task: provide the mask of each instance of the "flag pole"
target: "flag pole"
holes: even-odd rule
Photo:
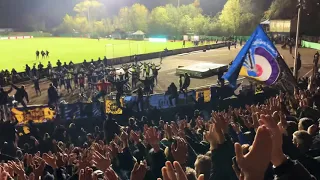
[[[298,79],[298,72],[297,65],[298,49],[299,35],[300,31],[299,33],[300,29],[300,24],[301,8],[302,8],[301,5],[301,0],[298,0],[298,13],[297,22],[296,35],[295,50],[294,66],[294,69],[293,74],[296,79]]]

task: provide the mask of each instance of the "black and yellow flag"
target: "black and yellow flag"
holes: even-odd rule
[[[121,115],[123,113],[122,109],[118,107],[116,100],[108,99],[110,100],[106,100],[106,111],[107,115],[109,113],[117,115]],[[123,101],[124,101],[122,97],[120,100],[120,104],[122,108],[123,106]]]

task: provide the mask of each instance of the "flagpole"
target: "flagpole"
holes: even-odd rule
[[[297,24],[296,35],[295,50],[294,66],[294,69],[293,74],[296,79],[298,79],[298,73],[297,64],[298,50],[299,34],[300,28],[300,24],[301,8],[302,8],[301,5],[301,0],[298,0],[298,11]]]

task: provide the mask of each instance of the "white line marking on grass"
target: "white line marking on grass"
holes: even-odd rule
[[[313,69],[312,69],[306,73],[303,77],[305,77],[313,71]]]

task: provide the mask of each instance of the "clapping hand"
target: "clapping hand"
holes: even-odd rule
[[[132,171],[131,172],[130,180],[143,180],[146,174],[147,170],[147,165],[146,161],[144,161],[140,163],[136,162]]]
[[[118,180],[118,176],[113,169],[109,168],[105,171],[104,175],[105,179],[108,180]]]
[[[135,132],[132,130],[131,129],[130,136],[130,140],[131,140],[136,144],[138,144],[140,141],[140,134]]]
[[[244,180],[242,179],[251,180],[258,180],[263,179],[264,175],[265,172],[269,164],[271,159],[272,143],[271,134],[269,130],[268,130],[266,126],[260,126],[257,131],[257,133],[254,140],[251,151],[245,155],[243,155],[243,151],[241,145],[238,143],[235,144],[236,159],[239,169],[240,167],[240,172],[239,179]],[[235,166],[234,168],[236,173],[237,173]]]
[[[35,179],[39,179],[43,173],[45,168],[45,161],[41,158],[39,156],[35,156],[34,159],[34,161],[36,161],[38,165],[37,167],[36,163],[33,163],[33,170],[35,177]]]
[[[79,180],[96,180],[98,179],[96,174],[94,172],[93,174],[93,169],[88,167],[84,168],[86,169],[81,169],[79,175]]]
[[[23,163],[21,161],[17,162],[9,161],[8,163],[11,168],[12,166],[13,171],[18,175],[18,180],[24,180],[26,175],[25,174]]]
[[[148,143],[152,146],[155,152],[158,152],[160,149],[159,143],[160,141],[160,137],[156,129],[154,127],[149,129],[148,129],[145,135],[145,138]]]
[[[187,161],[188,151],[188,146],[184,139],[180,138],[176,138],[176,144],[173,143],[171,146],[171,152],[173,156],[174,160],[178,161],[180,164],[185,165],[186,161]]]
[[[214,150],[217,146],[219,144],[218,140],[218,136],[215,128],[215,124],[210,124],[209,131],[205,131],[204,134],[205,139],[210,143],[210,150]]]
[[[281,130],[282,126],[282,122],[276,123],[276,119],[278,115],[278,111],[274,112],[272,116],[268,115],[261,115],[259,122],[261,125],[265,125],[268,128],[272,135],[272,152],[271,161],[274,166],[278,166],[283,163],[286,159],[282,149],[283,139]]]
[[[102,171],[105,171],[110,167],[111,163],[110,153],[108,151],[104,156],[97,151],[96,150],[93,154],[93,158],[92,163],[98,168]]]
[[[3,168],[5,167],[0,166],[0,180],[7,180],[8,178],[9,177],[10,177],[9,173]]]
[[[171,139],[173,136],[172,128],[171,125],[170,126],[167,122],[164,126],[165,135],[167,139]]]
[[[55,169],[58,168],[56,161],[57,158],[50,152],[49,153],[45,153],[42,155],[42,159],[50,166]]]
[[[163,180],[187,180],[187,177],[185,173],[180,164],[176,161],[173,162],[173,164],[169,161],[168,160],[165,164],[165,167],[162,168],[162,172]],[[197,180],[204,180],[204,176],[202,175],[200,175]],[[156,179],[159,180],[161,180],[161,178]]]

